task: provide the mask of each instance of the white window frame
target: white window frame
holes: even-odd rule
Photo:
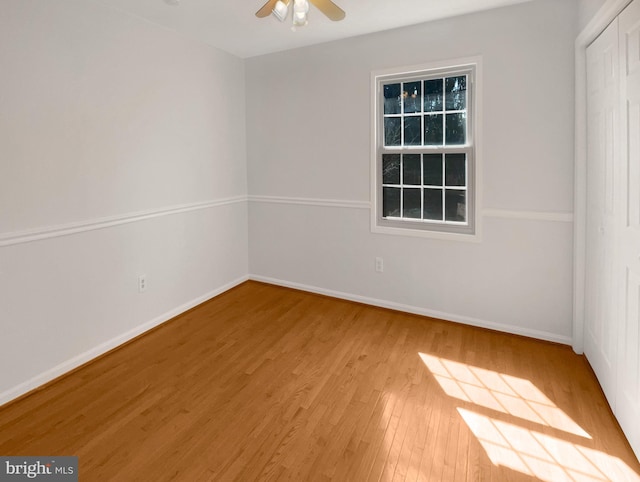
[[[376,71],[371,73],[371,112],[373,113],[371,121],[372,142],[371,157],[371,231],[375,233],[477,242],[481,239],[480,207],[481,203],[481,153],[480,149],[481,125],[481,57],[466,58],[432,63],[414,66]],[[410,154],[415,153],[444,153],[448,151],[467,153],[467,223],[396,219],[386,219],[382,217],[382,153]],[[412,147],[386,148],[383,144],[383,136],[384,114],[382,110],[383,97],[382,86],[392,82],[409,82],[415,79],[450,77],[461,73],[469,74],[467,93],[467,144],[460,146],[441,146],[432,148],[427,146]]]

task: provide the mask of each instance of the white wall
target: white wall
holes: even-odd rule
[[[573,47],[577,29],[577,10],[575,1],[540,0],[525,4],[247,60],[247,146],[250,202],[249,229],[250,272],[257,278],[396,307],[528,335],[570,343],[572,311],[573,83]],[[370,73],[375,70],[478,55],[483,57],[482,181],[483,241],[477,244],[384,235],[370,233]],[[385,273],[374,273],[374,256],[384,257]]]
[[[0,4],[0,328],[0,403],[12,398],[245,278],[248,273],[244,61],[164,29],[85,0],[3,0]],[[137,277],[146,273],[149,286],[144,295],[137,292]]]

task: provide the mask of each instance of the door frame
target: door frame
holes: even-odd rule
[[[587,88],[586,49],[633,0],[608,0],[604,4],[578,36],[575,42],[575,142],[574,175],[574,272],[572,342],[573,350],[578,354],[584,354],[585,295],[586,259],[587,165]]]

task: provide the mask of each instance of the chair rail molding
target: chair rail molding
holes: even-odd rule
[[[36,241],[65,236],[137,222],[160,217],[184,213],[238,203],[247,202],[248,197],[244,195],[194,203],[178,205],[168,207],[88,220],[15,232],[0,234],[0,247],[4,247]]]

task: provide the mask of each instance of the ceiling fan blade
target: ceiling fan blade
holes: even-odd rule
[[[258,10],[255,15],[260,18],[263,18],[269,16],[272,12],[277,0],[268,0],[263,7]]]
[[[308,0],[323,13],[332,21],[338,21],[344,19],[347,14],[331,0]]]

